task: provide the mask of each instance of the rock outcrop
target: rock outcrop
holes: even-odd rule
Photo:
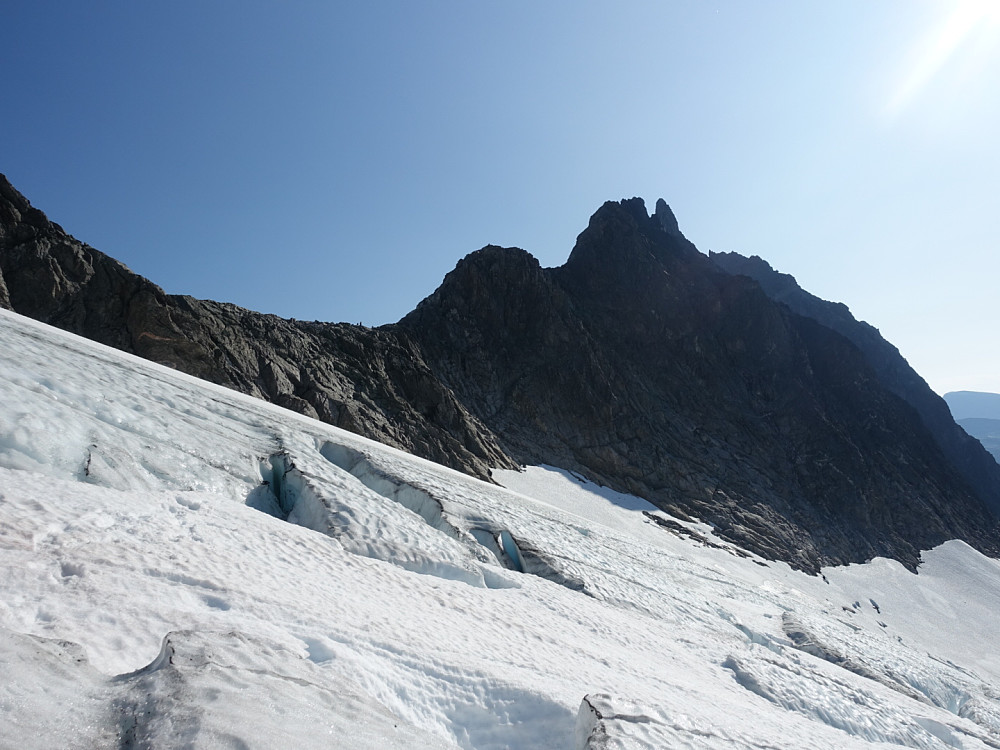
[[[437,290],[397,324],[374,329],[351,325],[285,320],[224,304],[170,295],[107,256],[71,238],[0,179],[0,304],[57,326],[257,396],[484,478],[491,467],[543,462],[578,471],[616,489],[637,493],[672,513],[697,516],[713,524],[720,535],[771,559],[783,559],[806,571],[885,554],[914,567],[921,551],[956,536],[993,555],[1000,552],[997,516],[988,506],[1000,486],[990,466],[977,458],[972,470],[962,462],[960,438],[948,438],[957,428],[914,390],[908,370],[863,336],[867,330],[843,310],[792,304],[741,268],[729,273],[685,239],[670,208],[661,199],[651,217],[640,199],[607,203],[595,213],[563,267],[545,269],[525,250],[489,246],[462,259]]]

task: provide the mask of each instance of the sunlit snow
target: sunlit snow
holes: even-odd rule
[[[508,489],[482,482],[295,414],[0,311],[0,747],[11,748],[584,748],[1000,748],[1000,565],[956,541],[926,553],[918,576],[885,559],[808,576],[732,549],[701,523],[670,518],[638,499],[612,493],[549,466],[495,475]]]

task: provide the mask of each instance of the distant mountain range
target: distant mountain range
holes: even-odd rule
[[[959,421],[968,418],[980,418],[1000,420],[1000,394],[971,391],[957,391],[944,394],[944,400],[948,405],[954,418]]]
[[[956,537],[995,557],[1000,551],[1000,467],[983,446],[957,426],[946,405],[871,326],[853,319],[846,307],[817,299],[758,258],[701,253],[683,235],[662,199],[651,216],[640,198],[606,203],[593,216],[563,266],[545,269],[525,250],[488,246],[462,259],[437,290],[398,323],[380,328],[279,319],[226,304],[167,294],[120,263],[67,235],[0,177],[0,306],[279,404],[485,479],[492,468],[545,463],[574,471],[618,490],[637,494],[681,517],[694,516],[712,524],[719,535],[759,554],[807,570],[884,555],[914,567],[921,551]]]

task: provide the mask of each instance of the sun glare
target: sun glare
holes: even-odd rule
[[[973,39],[982,34],[993,33],[1000,29],[1000,0],[958,0],[938,25],[928,33],[917,48],[901,84],[890,98],[885,109],[886,115],[893,117],[901,112],[952,59],[966,47]]]

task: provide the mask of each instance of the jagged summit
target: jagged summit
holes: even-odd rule
[[[579,235],[567,261],[556,269],[543,269],[531,253],[520,248],[488,245],[462,258],[435,292],[418,305],[418,310],[433,305],[442,298],[454,294],[464,298],[467,305],[491,308],[499,304],[499,299],[512,294],[509,315],[515,317],[531,306],[524,296],[553,293],[549,277],[554,275],[579,288],[581,293],[602,294],[609,298],[641,292],[664,268],[675,269],[678,261],[704,258],[679,231],[673,212],[661,198],[657,202],[657,212],[650,217],[642,197],[605,202],[592,216],[587,228]],[[411,325],[415,317],[412,312],[400,322],[404,325]],[[539,292],[540,285],[549,287],[545,292]]]
[[[632,218],[637,226],[647,232],[656,229],[674,237],[685,238],[680,231],[677,219],[672,210],[663,198],[657,198],[652,216],[648,213],[644,199],[640,197],[634,197],[617,201],[606,201],[592,216],[590,220],[590,226],[606,222],[616,214],[623,214]]]
[[[629,291],[645,285],[650,279],[663,271],[674,271],[683,263],[700,256],[697,248],[678,231],[673,231],[674,221],[670,231],[664,230],[663,221],[673,216],[666,204],[660,214],[650,217],[641,198],[633,198],[617,202],[607,201],[592,216],[587,227],[578,237],[575,245],[561,272],[583,291],[595,294],[605,293],[609,290]]]

